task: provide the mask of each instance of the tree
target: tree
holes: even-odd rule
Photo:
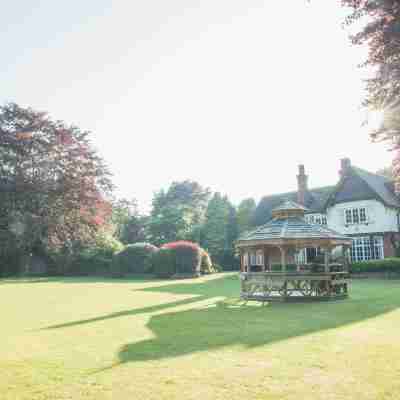
[[[221,194],[216,192],[209,202],[206,213],[205,220],[202,230],[202,246],[209,251],[213,259],[217,260],[217,262],[228,268],[233,268],[234,248],[234,242],[237,238],[238,234],[238,228],[236,211],[226,196],[221,196]]]
[[[46,113],[40,112],[11,103],[0,107],[0,182],[7,182],[6,189],[0,205],[1,246],[4,255],[13,249],[21,254],[30,253],[34,248],[44,247],[53,251],[72,252],[75,247],[93,240],[98,230],[103,228],[109,221],[111,214],[111,205],[107,198],[112,189],[110,174],[104,162],[90,144],[89,133],[60,121],[52,121]]]
[[[256,209],[256,203],[253,198],[249,198],[244,200],[239,204],[237,212],[237,218],[240,235],[241,234],[246,231],[248,231],[252,227],[252,223],[254,218],[254,214]]]
[[[360,27],[357,33],[351,37],[354,44],[359,45],[367,44],[369,50],[367,59],[362,66],[371,68],[374,72],[372,77],[366,81],[366,96],[364,105],[370,109],[383,111],[383,121],[379,127],[372,132],[372,137],[376,140],[384,140],[389,141],[395,153],[393,165],[397,192],[400,188],[400,72],[400,0],[342,0],[342,4],[351,9],[351,13],[345,21],[347,25],[358,23]]]
[[[150,234],[153,242],[159,245],[172,241],[181,240],[190,240],[199,241],[200,227],[203,222],[205,212],[210,194],[209,189],[202,187],[196,182],[186,180],[181,182],[173,182],[167,191],[162,190],[154,194],[152,205],[152,209],[148,225]]]
[[[140,214],[138,208],[136,199],[129,200],[125,199],[120,199],[113,202],[112,215],[112,220],[114,227],[114,234],[122,243],[127,244],[141,242],[145,242],[147,239],[147,233],[146,229],[147,227],[148,217]]]

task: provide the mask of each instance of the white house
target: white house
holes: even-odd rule
[[[394,256],[400,245],[399,220],[400,208],[400,199],[395,195],[393,182],[385,177],[368,172],[352,165],[349,158],[341,159],[338,183],[336,185],[313,189],[308,189],[308,177],[305,173],[304,165],[300,165],[297,177],[297,191],[264,197],[257,206],[256,217],[258,221],[270,219],[271,210],[284,200],[291,200],[301,204],[307,208],[306,220],[311,223],[326,225],[336,231],[354,238],[350,254],[352,261],[361,261]],[[304,257],[310,262],[318,253],[319,249],[307,249]]]

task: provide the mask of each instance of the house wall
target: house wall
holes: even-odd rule
[[[335,205],[327,209],[328,227],[339,232],[340,233],[348,235],[357,235],[365,233],[394,232],[398,232],[397,211],[396,209],[387,207],[382,203],[376,200],[361,200],[335,204]],[[345,208],[353,208],[366,207],[368,222],[364,224],[350,225],[346,226],[345,221]]]

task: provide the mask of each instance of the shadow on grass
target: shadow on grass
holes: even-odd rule
[[[57,329],[70,327],[123,317],[129,317],[140,314],[151,314],[147,327],[154,333],[154,338],[138,342],[134,341],[123,346],[118,353],[118,361],[104,370],[124,363],[165,359],[202,351],[207,351],[233,345],[238,345],[251,348],[303,335],[347,325],[375,317],[394,310],[400,307],[400,282],[380,281],[356,281],[351,285],[350,298],[342,301],[315,303],[276,303],[263,306],[254,303],[246,304],[238,300],[239,282],[236,275],[225,276],[195,281],[169,282],[164,281],[162,285],[132,290],[136,292],[162,292],[173,294],[191,295],[191,297],[177,301],[102,315],[94,318],[74,321],[47,327],[42,329]],[[168,310],[174,307],[191,304],[193,308],[180,311]],[[207,306],[195,304],[207,299]]]
[[[164,285],[142,289],[132,289],[133,291],[144,292],[166,292],[170,293],[191,295],[193,297],[171,302],[163,303],[152,306],[140,308],[124,310],[117,312],[107,314],[92,318],[74,321],[48,326],[39,330],[47,330],[72,327],[127,316],[132,316],[141,314],[152,313],[179,306],[194,303],[215,297],[226,297],[233,296],[238,294],[238,280],[236,275],[233,276],[214,277],[204,282],[188,283],[194,280],[185,281],[185,283],[171,284],[170,281],[163,280]],[[152,282],[147,279],[145,282]],[[155,281],[155,283],[160,283],[160,281]]]
[[[207,351],[233,345],[241,345],[250,348],[324,330],[332,329],[378,316],[396,309],[400,307],[399,284],[386,282],[356,282],[353,286],[350,299],[342,301],[315,303],[278,303],[261,306],[242,305],[238,302],[220,301],[207,308],[160,314],[152,316],[147,326],[156,337],[143,341],[126,344],[119,351],[117,365],[132,362],[163,359],[180,356],[201,351]],[[172,285],[167,287],[159,287],[160,292],[170,290],[176,293],[186,292],[191,285]],[[200,290],[199,287],[192,287],[193,291]]]

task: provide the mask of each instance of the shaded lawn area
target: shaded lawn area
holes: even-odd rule
[[[236,274],[221,274],[186,281],[134,280],[118,280],[95,278],[50,278],[0,281],[0,303],[3,307],[0,334],[0,399],[231,399],[358,399],[400,399],[400,281],[354,281],[351,287],[351,298],[344,301],[324,303],[272,304],[243,303],[238,300],[239,282]]]

